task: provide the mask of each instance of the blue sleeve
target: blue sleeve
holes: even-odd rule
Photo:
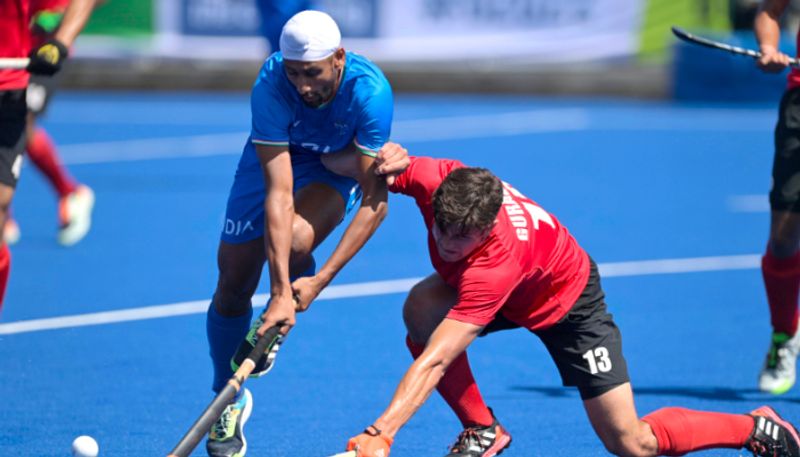
[[[268,80],[262,72],[251,93],[251,113],[252,117],[251,138],[253,143],[257,144],[278,146],[289,144],[289,129],[293,113],[286,98],[281,94],[273,82]]]
[[[367,155],[375,156],[380,148],[389,140],[393,115],[393,97],[391,88],[385,79],[382,84],[372,90],[370,94],[366,94],[362,97],[363,107],[359,122],[356,131],[356,145]]]

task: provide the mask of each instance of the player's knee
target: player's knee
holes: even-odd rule
[[[233,274],[225,271],[221,271],[216,290],[213,299],[216,308],[219,313],[224,316],[235,316],[243,314],[249,310],[252,305],[251,300],[257,286],[257,280],[255,281],[247,275]]]
[[[403,309],[403,318],[409,336],[413,342],[420,344],[424,344],[432,332],[431,324],[427,315],[427,311],[421,286],[418,284],[412,288],[407,297]]]
[[[314,230],[312,226],[306,222],[298,220],[296,217],[292,227],[292,235],[291,256],[297,258],[305,258],[312,252],[314,241]]]
[[[773,235],[770,241],[770,249],[772,254],[777,257],[780,258],[790,257],[796,253],[798,249],[798,240],[793,236],[783,236],[780,234]]]
[[[649,448],[645,439],[636,433],[620,433],[600,438],[608,452],[614,455],[622,457],[649,457],[655,455],[654,450]]]

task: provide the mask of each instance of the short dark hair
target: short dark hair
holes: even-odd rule
[[[455,229],[458,233],[463,234],[476,230],[483,230],[491,227],[501,207],[503,198],[502,184],[499,178],[486,169],[482,168],[469,167],[456,169],[448,174],[433,194],[432,200],[435,223],[443,230]]]

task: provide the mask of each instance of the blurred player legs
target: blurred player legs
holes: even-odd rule
[[[772,187],[769,194],[771,213],[770,237],[762,262],[762,273],[767,296],[773,333],[764,365],[759,377],[759,390],[776,394],[783,394],[793,387],[796,379],[796,361],[800,348],[800,337],[797,333],[798,325],[798,295],[800,291],[800,214],[800,149],[797,145],[800,138],[800,68],[793,68],[788,74],[788,87],[781,100],[779,108],[779,116],[774,132],[774,154],[772,172]],[[762,71],[773,73],[783,71],[789,65],[789,57],[778,50],[781,32],[779,20],[789,4],[787,1],[763,0],[756,14],[754,30],[762,56],[755,62]]]
[[[267,40],[270,46],[270,54],[279,50],[279,38],[284,24],[294,15],[299,12],[310,9],[311,5],[309,0],[257,0],[256,3],[260,14],[261,22],[261,31],[263,35]]]
[[[26,153],[36,167],[42,173],[58,195],[58,228],[57,241],[64,246],[71,246],[83,239],[91,227],[91,218],[94,202],[94,192],[87,186],[76,182],[63,165],[52,139],[44,129],[36,125],[36,118],[44,112],[57,84],[57,78],[44,76],[33,76],[30,82],[27,97],[28,114],[26,127],[27,133]],[[19,241],[21,234],[19,224],[10,216],[4,227],[3,235],[5,242],[12,245]]]

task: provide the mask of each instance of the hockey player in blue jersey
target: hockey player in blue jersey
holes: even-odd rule
[[[326,13],[303,10],[285,24],[280,39],[280,51],[272,54],[264,63],[251,94],[252,127],[236,171],[227,206],[225,221],[218,252],[219,279],[207,316],[207,332],[214,371],[213,391],[219,391],[256,339],[258,331],[279,323],[284,334],[294,325],[296,311],[304,311],[328,283],[367,241],[385,216],[387,208],[387,182],[408,166],[408,154],[401,146],[388,142],[393,112],[392,89],[380,69],[364,57],[341,48],[339,27]],[[240,396],[230,405],[210,431],[206,449],[211,457],[245,456],[247,445],[242,429],[251,412],[254,399],[245,388]],[[333,253],[317,270],[312,252],[353,208],[356,212]],[[265,261],[269,271],[270,297],[266,311],[251,325],[253,313],[251,299],[257,287]],[[262,374],[271,367],[266,356],[253,373]]]

